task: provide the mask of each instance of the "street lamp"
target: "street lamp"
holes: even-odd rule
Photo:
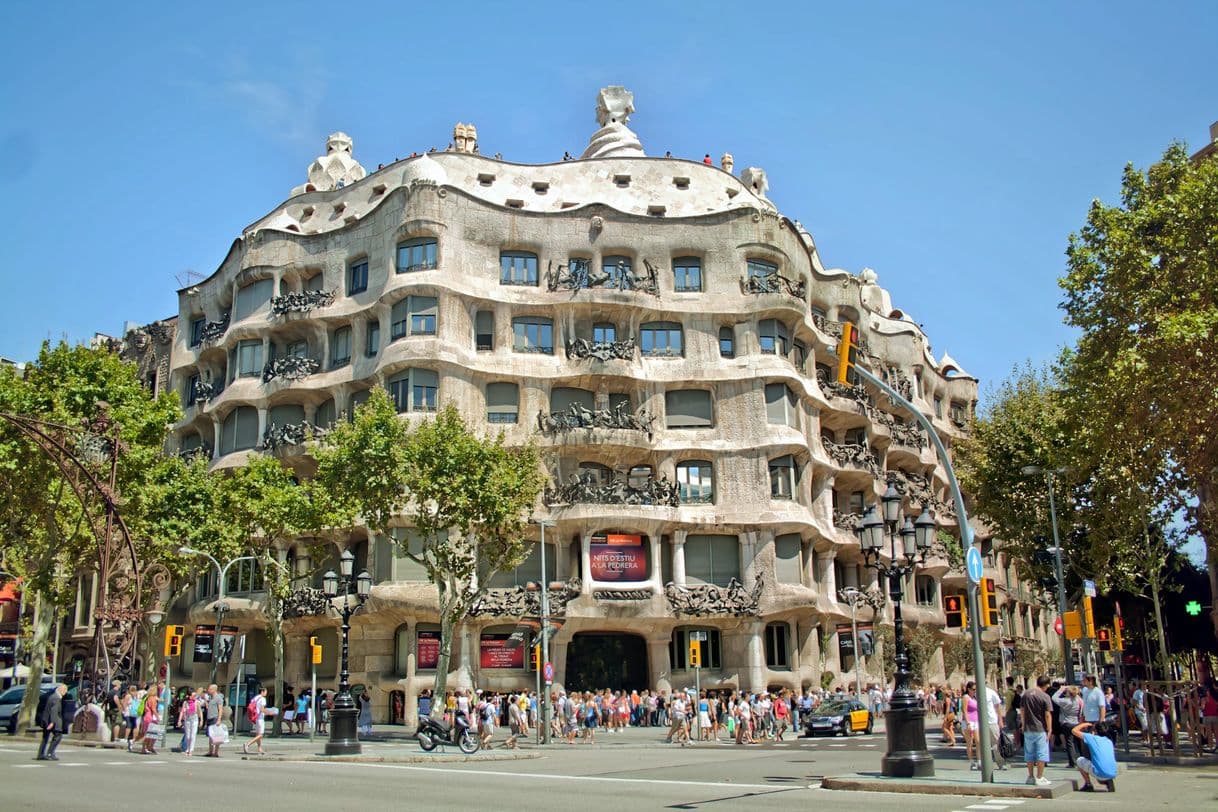
[[[234,564],[243,561],[253,561],[257,559],[253,556],[242,556],[230,560],[223,565],[213,556],[207,552],[186,546],[182,546],[177,550],[182,555],[197,555],[206,557],[216,569],[218,574],[218,592],[215,607],[217,618],[212,644],[211,671],[209,682],[215,683],[218,667],[223,616],[229,610],[229,606],[225,601],[226,578],[228,569]]]
[[[350,692],[348,661],[350,618],[361,609],[370,594],[372,578],[365,569],[354,579],[358,604],[352,606],[350,600],[355,555],[347,548],[339,557],[341,577],[332,570],[326,572],[323,577],[323,592],[330,600],[341,594],[344,600],[339,610],[342,618],[341,667],[339,689],[331,714],[331,728],[325,751],[325,755],[358,755],[361,751],[357,728],[358,709]]]
[[[878,514],[874,505],[869,508],[858,531],[866,566],[884,575],[888,580],[890,597],[894,608],[894,637],[896,656],[895,687],[886,717],[888,749],[882,761],[882,775],[889,777],[930,777],[934,775],[934,761],[926,746],[924,723],[925,712],[911,686],[912,675],[904,635],[901,609],[902,583],[925,559],[935,534],[936,524],[926,508],[915,522],[901,515],[902,496],[891,483],[881,499],[883,519]],[[885,529],[889,540],[888,561],[882,559],[882,549]]]
[[[1067,684],[1076,684],[1070,643],[1065,633],[1064,620],[1066,609],[1066,599],[1062,553],[1055,507],[1054,477],[1065,472],[1066,468],[1047,469],[1034,465],[1027,465],[1020,470],[1023,476],[1044,475],[1049,497],[1052,530],[1054,542],[1053,548],[1059,618],[1062,624],[1061,644]]]

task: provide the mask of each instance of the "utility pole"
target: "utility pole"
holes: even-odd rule
[[[542,649],[539,673],[547,668],[549,661],[549,616],[548,585],[546,567],[545,528],[554,524],[546,520],[539,520],[540,534],[541,583],[540,600],[541,640]],[[551,681],[548,677],[543,684],[539,681],[540,688],[538,699],[541,714],[540,725],[542,729],[541,740],[543,744],[550,744],[550,720],[551,712],[549,696]]]

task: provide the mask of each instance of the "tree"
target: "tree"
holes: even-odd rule
[[[1082,331],[1075,350],[1066,360],[1067,381],[1076,398],[1104,416],[1111,438],[1142,438],[1181,482],[1171,505],[1187,514],[1191,528],[1205,540],[1212,602],[1211,623],[1218,636],[1218,398],[1213,397],[1218,376],[1218,184],[1218,161],[1211,157],[1192,163],[1183,144],[1173,144],[1147,172],[1125,167],[1119,206],[1108,206],[1093,200],[1085,225],[1068,239],[1068,272],[1061,282],[1066,323]]]
[[[139,380],[135,366],[105,349],[44,343],[37,359],[20,377],[12,368],[0,369],[0,411],[63,426],[65,438],[77,438],[76,457],[106,481],[109,477],[108,454],[94,455],[97,440],[87,444],[78,430],[105,414],[117,421],[121,446],[114,485],[123,499],[118,506],[132,531],[136,557],[142,566],[158,561],[157,553],[135,529],[141,527],[140,496],[160,463],[166,429],[180,417],[176,394],[166,392],[154,398]],[[46,666],[45,654],[58,608],[73,603],[73,586],[78,573],[99,569],[98,542],[87,516],[104,516],[107,511],[100,492],[86,487],[79,497],[61,471],[38,445],[7,421],[0,421],[0,518],[5,532],[0,537],[0,558],[5,569],[24,578],[26,587],[34,594],[36,609],[29,650],[31,678],[37,684]],[[31,724],[38,692],[28,692],[19,714],[19,725]],[[145,594],[136,596],[138,606],[149,605],[152,586],[145,578]]]
[[[434,695],[442,697],[446,688],[454,629],[484,591],[494,573],[516,566],[525,556],[524,530],[543,483],[539,457],[535,446],[507,447],[501,434],[494,439],[474,436],[452,404],[409,430],[397,415],[386,393],[377,390],[356,411],[353,422],[336,427],[313,451],[319,466],[314,480],[377,534],[389,540],[394,521],[402,515],[422,538],[421,550],[400,544],[400,554],[421,564],[437,588],[441,631]],[[441,702],[435,704],[435,713],[442,712]]]

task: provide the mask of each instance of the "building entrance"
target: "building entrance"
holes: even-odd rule
[[[642,690],[648,687],[648,665],[645,639],[638,635],[619,633],[585,632],[575,634],[567,649],[565,684],[568,691],[595,691],[607,688],[614,690]]]

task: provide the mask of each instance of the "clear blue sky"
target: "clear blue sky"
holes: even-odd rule
[[[0,355],[28,360],[43,339],[118,332],[125,319],[144,323],[176,312],[175,275],[187,269],[212,273],[241,229],[283,200],[334,129],[353,135],[356,157],[367,167],[447,143],[456,120],[477,124],[482,152],[525,162],[547,162],[582,150],[595,126],[593,111],[598,87],[621,83],[634,91],[637,111],[631,123],[650,154],[697,157],[731,151],[738,166],[765,167],[778,208],[810,228],[829,267],[874,268],[896,304],[925,325],[937,354],[947,350],[987,388],[1024,359],[1047,360],[1070,338],[1057,308],[1066,237],[1081,224],[1093,196],[1113,201],[1124,163],[1147,164],[1175,138],[1200,147],[1218,113],[1214,81],[1218,3],[815,3],[795,4],[620,2],[610,4],[448,3],[38,3],[10,0],[0,13],[5,43],[0,56],[0,218],[6,227],[1,249]]]

